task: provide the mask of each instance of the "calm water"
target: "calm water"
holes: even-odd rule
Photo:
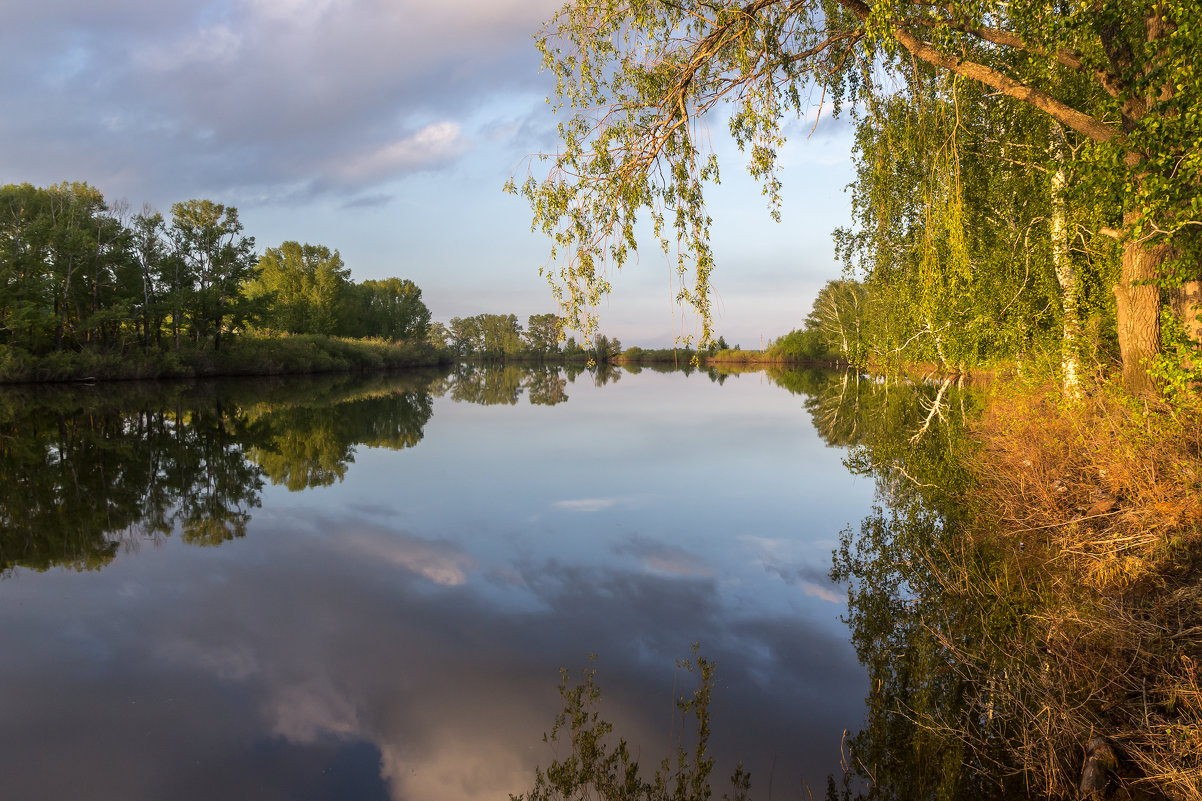
[[[542,739],[558,707],[559,668],[596,667],[608,714],[648,765],[674,747],[673,698],[688,689],[674,663],[696,642],[718,666],[713,725],[717,796],[737,759],[750,766],[756,798],[821,798],[828,773],[839,771],[841,736],[862,723],[867,683],[843,622],[847,591],[826,578],[840,531],[868,514],[875,485],[846,471],[843,449],[824,444],[800,395],[755,372],[717,382],[704,374],[641,372],[595,376],[509,370],[426,377],[310,380],[0,392],[0,797],[7,799],[501,799],[529,788],[534,768],[554,756]]]

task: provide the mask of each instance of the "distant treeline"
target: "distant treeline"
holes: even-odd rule
[[[254,238],[245,234],[236,208],[200,198],[172,204],[169,219],[147,206],[133,214],[125,201],[107,203],[99,191],[85,183],[64,183],[52,186],[12,185],[0,186],[0,347],[10,359],[13,351],[35,358],[61,352],[201,349],[219,352],[230,338],[244,333],[307,334],[417,342],[426,338],[430,315],[414,282],[398,278],[353,283],[337,249],[289,241],[258,254]]]
[[[744,350],[737,344],[731,347],[722,335],[699,351],[687,345],[663,348],[623,347],[619,339],[598,333],[590,344],[579,343],[573,336],[564,337],[564,318],[552,313],[530,315],[524,328],[515,314],[483,313],[468,317],[456,317],[445,323],[430,323],[428,341],[457,355],[487,361],[537,361],[553,363],[587,361],[628,365],[665,364],[681,367],[695,363],[800,363],[846,363],[854,356],[856,339],[844,341],[838,327],[830,324],[818,310],[836,282],[832,282],[820,295],[804,329],[792,332],[777,339],[765,350]]]
[[[580,361],[610,362],[622,354],[620,340],[597,334],[592,343],[582,345],[572,336],[564,337],[564,320],[553,313],[530,315],[524,328],[515,314],[482,313],[469,317],[454,317],[445,325],[437,322],[430,325],[429,340],[434,344],[447,348],[458,355],[469,356],[489,361],[530,360],[555,361]]]

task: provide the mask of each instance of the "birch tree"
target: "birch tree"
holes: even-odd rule
[[[834,108],[894,92],[915,63],[978,84],[989,98],[1000,98],[1046,116],[1070,132],[1073,158],[1095,185],[1110,189],[1097,232],[1116,238],[1122,249],[1120,274],[1114,290],[1124,384],[1136,396],[1156,392],[1150,366],[1159,353],[1162,292],[1198,279],[1195,234],[1202,221],[1202,203],[1195,190],[1202,175],[1202,73],[1195,67],[1202,36],[1202,8],[1190,0],[1100,0],[1063,5],[1030,0],[930,3],[919,0],[571,0],[543,29],[537,39],[547,68],[556,76],[556,109],[569,109],[559,128],[561,148],[545,162],[546,172],[509,185],[532,204],[534,225],[552,238],[552,258],[547,271],[572,326],[591,326],[591,309],[608,290],[611,271],[626,264],[637,246],[640,215],[644,215],[659,246],[674,254],[682,285],[678,298],[701,316],[703,344],[710,339],[710,278],[716,260],[709,244],[705,191],[720,175],[703,122],[724,108],[732,136],[748,157],[748,171],[761,182],[772,214],[778,213],[782,187],[777,156],[784,141],[783,123],[829,101]]]

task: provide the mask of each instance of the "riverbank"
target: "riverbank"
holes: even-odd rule
[[[180,349],[144,349],[64,351],[35,356],[19,348],[0,346],[0,383],[65,382],[304,374],[391,370],[450,363],[451,355],[424,343],[393,342],[373,339],[348,339],[316,335],[243,336],[228,341],[219,351],[182,342]]]
[[[1010,591],[1029,600],[1027,640],[1001,644],[1036,655],[995,687],[997,709],[1008,708],[1027,735],[1020,744],[1019,762],[1051,795],[1072,796],[1080,782],[1086,744],[1102,736],[1117,755],[1112,778],[1128,792],[1169,798],[1202,799],[1202,693],[1198,668],[1202,652],[1202,404],[1172,406],[1130,399],[1116,384],[1100,383],[1078,401],[1066,400],[1054,385],[997,382],[991,387],[982,417],[970,430],[980,447],[972,462],[980,510],[974,532],[979,544],[1001,555],[999,567]]]
[[[851,583],[850,611],[856,645],[874,678],[869,724],[851,743],[869,781],[898,783],[916,798],[934,786],[955,796],[1071,798],[1092,797],[1202,799],[1202,481],[1202,403],[1170,405],[1131,399],[1118,384],[1102,381],[1071,400],[1052,382],[997,376],[966,394],[945,385],[913,384],[915,400],[896,388],[895,407],[921,409],[922,427],[866,431],[849,458],[882,482],[882,508],[846,536],[836,557],[836,577]],[[879,391],[864,395],[851,384],[840,393],[841,407],[880,404]],[[899,755],[941,754],[934,762]]]

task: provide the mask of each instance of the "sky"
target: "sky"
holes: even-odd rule
[[[415,281],[436,321],[485,312],[526,316],[556,310],[540,268],[549,264],[549,242],[531,230],[527,202],[501,192],[507,177],[525,178],[535,154],[555,151],[555,119],[546,102],[552,79],[540,70],[532,36],[558,7],[556,0],[0,0],[0,184],[84,181],[100,189],[110,202],[125,198],[136,212],[147,203],[166,215],[173,203],[199,197],[234,206],[260,251],[291,239],[338,249],[356,281],[397,275]],[[848,222],[851,136],[845,123],[826,117],[788,122],[789,143],[781,153],[786,194],[780,223],[775,223],[718,118],[708,128],[724,169],[722,185],[709,196],[715,256],[715,330],[730,343],[754,348],[801,325],[819,287],[840,274],[830,232]],[[637,261],[610,278],[615,290],[598,310],[601,331],[629,346],[662,347],[699,330],[695,320],[675,306],[670,263],[652,242],[646,242]]]

